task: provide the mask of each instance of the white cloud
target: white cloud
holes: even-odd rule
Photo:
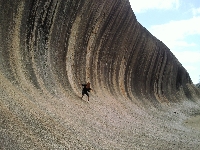
[[[169,47],[173,47],[172,48],[176,46],[177,47],[192,47],[197,46],[197,44],[192,42],[192,43],[187,42],[182,40],[178,40],[174,41],[168,41],[171,43],[168,43]]]
[[[180,62],[185,63],[200,63],[200,50],[198,51],[184,51],[180,52],[179,50],[179,52],[175,51],[173,52],[176,57],[177,57]]]
[[[184,66],[185,68],[188,72],[194,84],[196,84],[200,82],[200,74],[199,67],[193,64],[189,64]]]
[[[197,68],[191,65],[185,65],[185,69],[189,72],[198,70],[197,69]]]
[[[196,16],[200,14],[200,7],[198,8],[193,8],[192,10],[193,16]]]
[[[200,50],[196,51],[186,51],[180,52],[182,51],[176,52],[178,51],[173,51],[174,54],[177,58],[188,72],[189,73],[192,80],[194,84],[198,83],[200,75]]]
[[[200,27],[199,29],[200,21],[200,17],[194,17],[192,18],[187,20],[173,21],[172,21],[168,23],[159,25],[155,25],[151,26],[148,30],[156,37],[160,40],[164,42],[170,49],[175,47],[176,46],[193,46],[196,44],[194,43],[189,43],[184,39],[188,36],[193,35],[200,35]]]
[[[178,8],[179,6],[179,0],[138,0],[140,1],[136,0],[129,0],[132,8],[135,13],[139,13],[147,11],[149,9],[167,9]]]

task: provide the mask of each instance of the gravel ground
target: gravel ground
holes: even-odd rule
[[[117,100],[111,96],[106,98],[100,96],[98,97],[92,94],[89,103],[86,96],[81,101],[81,98],[77,96],[63,95],[55,97],[47,93],[45,94],[41,94],[36,90],[31,91],[32,95],[27,95],[25,91],[21,91],[10,83],[3,80],[3,76],[1,79],[0,102],[0,149],[136,149],[140,150],[151,149],[153,150],[158,149],[166,150],[171,149],[192,150],[196,150],[200,148],[200,141],[199,118],[200,106],[198,102],[184,101],[178,104],[172,104],[159,109],[150,106],[147,108],[143,106],[136,106],[132,101],[124,99],[119,99]]]

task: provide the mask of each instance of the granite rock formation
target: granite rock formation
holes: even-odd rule
[[[193,84],[188,73],[165,44],[150,33],[138,22],[127,0],[10,0],[0,0],[0,7],[0,95],[0,149],[197,149],[200,145],[200,130],[188,128],[183,121],[190,116],[199,114],[200,110],[199,100],[200,92]],[[81,84],[88,81],[92,84],[91,101],[81,100]]]

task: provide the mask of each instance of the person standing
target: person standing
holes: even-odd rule
[[[91,92],[89,91],[93,89],[90,88],[90,83],[89,82],[85,84],[82,84],[83,88],[82,91],[82,95],[81,100],[83,97],[85,93],[88,97],[88,102],[89,100],[89,93],[87,92]]]

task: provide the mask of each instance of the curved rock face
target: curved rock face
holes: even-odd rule
[[[168,48],[138,23],[136,18],[127,0],[85,0],[52,0],[48,1],[38,0],[27,1],[17,0],[1,0],[0,5],[1,14],[0,35],[0,95],[1,101],[0,105],[1,111],[1,141],[2,148],[16,148],[21,149],[37,148],[42,149],[87,148],[91,149],[122,148],[146,148],[144,144],[126,143],[126,139],[131,140],[138,133],[142,133],[142,130],[137,132],[132,133],[132,127],[137,127],[130,124],[138,119],[131,120],[135,115],[130,115],[133,113],[146,112],[145,107],[154,107],[157,109],[164,104],[168,104],[185,100],[190,100],[195,101],[199,98],[200,92],[191,82],[189,75]],[[81,89],[80,83],[88,82],[87,81],[91,82],[93,91],[91,95],[93,99],[89,107],[84,101],[79,100]],[[164,138],[157,141],[159,143],[166,142],[177,148],[172,139],[168,140]],[[155,143],[151,148],[162,148],[163,144],[159,145]],[[186,148],[191,148],[191,143],[185,143]],[[117,131],[113,128],[114,124],[118,124]],[[87,134],[81,133],[82,129],[87,130]],[[156,138],[147,136],[153,141]],[[181,139],[175,142],[182,143]],[[95,122],[90,122],[92,117]],[[195,146],[199,146],[198,140]],[[106,135],[111,132],[115,134]],[[150,127],[144,130],[145,133]],[[162,135],[156,135],[158,138]],[[141,139],[140,135],[137,139]],[[100,114],[103,112],[107,114]]]

